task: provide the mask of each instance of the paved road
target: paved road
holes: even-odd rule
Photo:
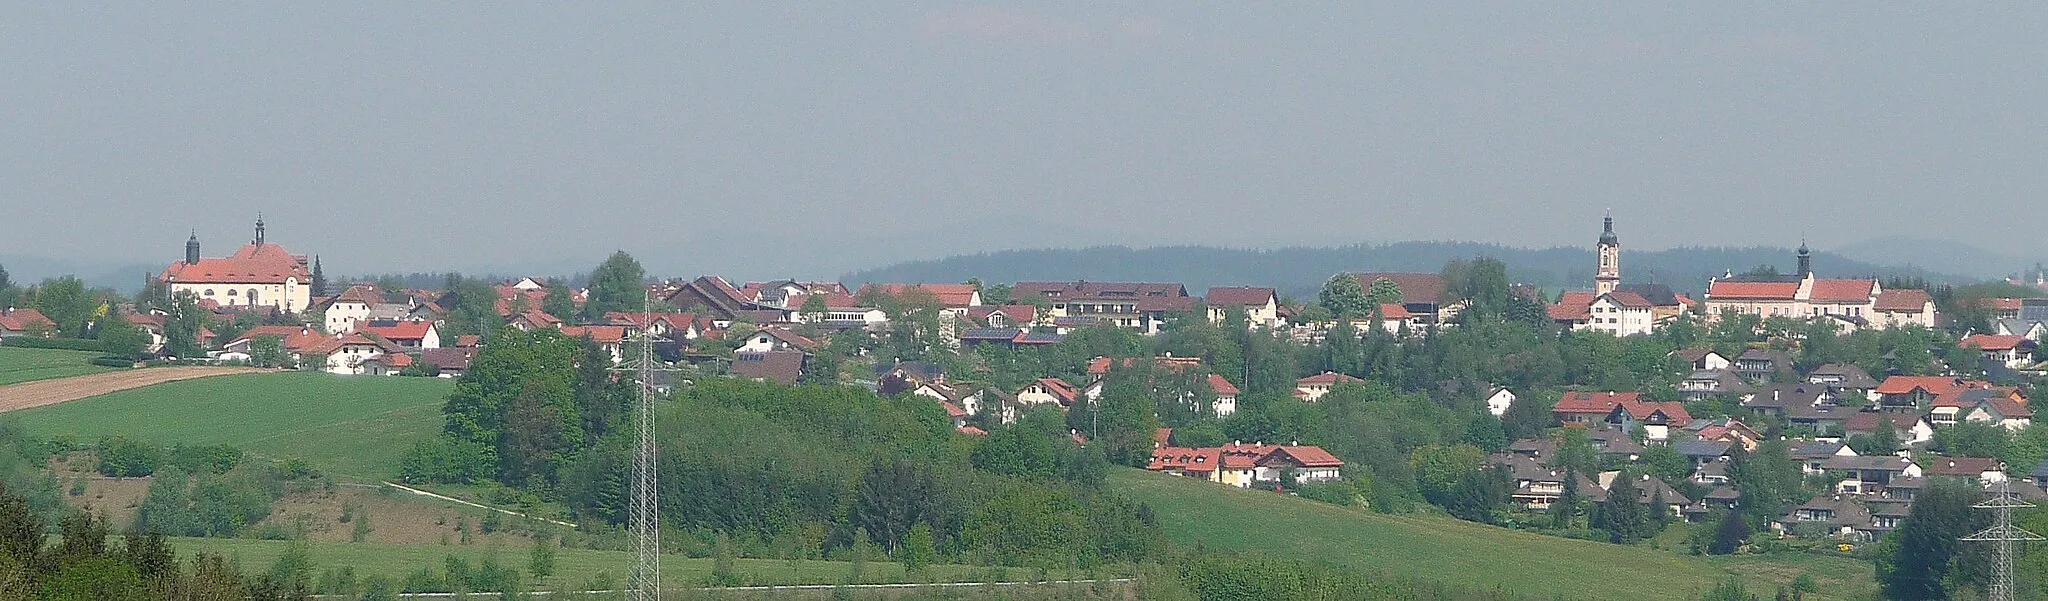
[[[267,372],[271,370],[242,367],[168,366],[110,372],[79,376],[36,381],[0,386],[0,412],[12,411],[56,404],[114,392],[168,382],[234,374]]]

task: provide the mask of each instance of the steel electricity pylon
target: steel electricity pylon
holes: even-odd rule
[[[635,537],[635,561],[628,583],[628,597],[633,601],[660,601],[660,521],[658,501],[658,446],[654,423],[656,397],[655,373],[677,371],[655,359],[654,344],[667,340],[652,333],[651,291],[643,300],[643,309],[638,330],[629,340],[638,347],[637,357],[612,371],[633,372],[638,396],[634,412],[636,443],[630,486],[629,526]]]
[[[2014,601],[2013,567],[2015,542],[2040,541],[2045,538],[2014,526],[2012,520],[2012,509],[2034,507],[2009,490],[2009,481],[2000,480],[1991,499],[1973,506],[1982,509],[1988,509],[1994,512],[1994,526],[1961,539],[1967,541],[1993,543],[1995,552],[1993,575],[1989,597],[1990,601]]]

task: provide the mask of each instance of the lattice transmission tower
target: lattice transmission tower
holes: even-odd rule
[[[655,373],[678,371],[656,360],[654,344],[668,340],[652,333],[652,295],[649,291],[644,298],[638,331],[630,340],[638,346],[638,356],[625,365],[613,368],[617,372],[633,372],[638,396],[634,412],[636,443],[630,485],[629,526],[635,536],[635,561],[628,583],[628,598],[632,601],[660,601],[660,519],[658,501],[658,447],[654,421],[654,412],[657,399]]]
[[[1991,498],[1972,507],[1992,510],[1994,514],[1994,526],[1961,539],[1967,541],[1993,543],[1995,552],[1992,583],[1989,597],[1990,601],[2014,601],[2013,567],[2015,543],[2044,540],[2044,537],[2014,526],[2012,520],[2012,510],[2033,507],[2009,490],[2009,481],[2001,480]]]

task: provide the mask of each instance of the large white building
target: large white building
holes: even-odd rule
[[[265,243],[263,221],[259,218],[256,223],[254,240],[226,258],[201,258],[196,234],[187,241],[185,260],[172,264],[159,276],[172,293],[189,292],[202,301],[212,301],[223,306],[268,306],[287,313],[297,313],[307,308],[311,299],[311,276],[305,255],[292,255],[282,247]]]

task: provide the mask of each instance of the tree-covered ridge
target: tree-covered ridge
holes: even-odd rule
[[[1512,267],[1509,274],[1515,282],[1550,287],[1583,287],[1593,279],[1596,259],[1589,239],[1587,246],[1528,249],[1473,242],[1404,242],[1316,248],[1299,247],[1261,250],[1187,246],[1133,248],[1114,246],[1068,249],[1010,250],[908,262],[849,273],[840,278],[851,285],[866,282],[961,282],[973,277],[988,282],[1045,281],[1139,281],[1183,283],[1196,292],[1212,286],[1243,285],[1271,286],[1295,298],[1312,298],[1330,274],[1356,271],[1435,272],[1454,259],[1481,256],[1497,257]],[[1789,272],[1795,251],[1776,247],[1689,247],[1663,250],[1624,250],[1623,260],[1628,281],[1665,284],[1683,292],[1705,291],[1708,278],[1746,271],[1757,265],[1780,265]],[[1825,252],[1816,253],[1816,270],[1827,276],[1916,277],[1937,282],[1968,283],[1977,278],[1926,271],[1917,267],[1875,264]]]

